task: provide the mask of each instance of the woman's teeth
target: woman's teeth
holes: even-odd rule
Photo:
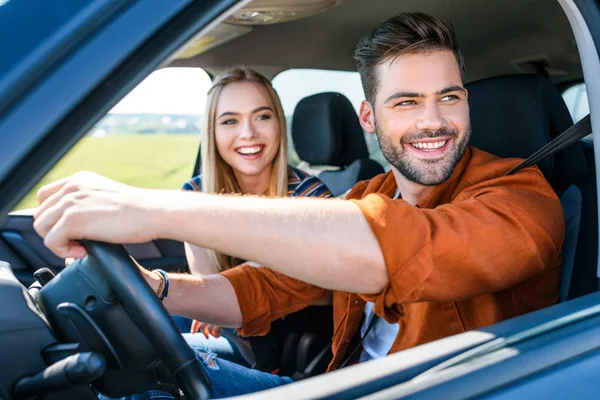
[[[417,143],[411,143],[412,146],[419,149],[428,151],[432,151],[440,148],[444,146],[447,142],[447,140],[445,140],[445,141],[423,143],[421,143],[415,142]]]
[[[236,150],[239,153],[245,155],[253,155],[258,153],[262,150],[263,146],[249,146],[247,147],[241,147]]]

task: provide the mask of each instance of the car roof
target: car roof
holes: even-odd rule
[[[573,34],[564,12],[556,1],[535,0],[527,1],[518,0],[490,1],[455,0],[451,1],[435,0],[425,2],[421,0],[376,0],[377,6],[373,6],[373,0],[345,0],[340,4],[319,14],[289,22],[251,27],[252,31],[236,39],[191,58],[175,60],[169,65],[176,66],[201,67],[213,72],[241,63],[253,66],[272,78],[279,71],[291,68],[308,68],[338,70],[354,70],[353,51],[358,40],[374,26],[400,12],[419,11],[430,13],[453,25],[466,62],[466,80],[471,81],[490,76],[523,72],[547,72],[554,83],[562,83],[582,79],[581,66]]]

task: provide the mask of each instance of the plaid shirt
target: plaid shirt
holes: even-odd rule
[[[326,198],[333,196],[327,187],[319,178],[310,175],[298,169],[288,166],[288,197],[317,197]],[[202,185],[202,176],[200,175],[188,181],[183,185],[182,189],[188,191],[201,191]]]

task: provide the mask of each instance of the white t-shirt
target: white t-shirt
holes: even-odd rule
[[[368,361],[374,359],[386,356],[399,332],[399,323],[390,324],[380,317],[375,323],[368,335],[362,342],[363,350],[360,357],[360,362]],[[364,312],[364,320],[360,332],[361,337],[363,338],[374,315],[374,302],[367,302]],[[398,188],[393,199],[398,199],[400,193]]]
[[[399,332],[399,323],[390,324],[380,317],[375,323],[368,335],[362,342],[363,350],[360,357],[360,362],[368,361],[372,359],[383,357],[388,353],[391,348],[393,343]],[[373,310],[374,306],[374,302],[367,302],[364,313],[365,313],[365,318],[360,333],[362,338],[363,337],[374,315]]]

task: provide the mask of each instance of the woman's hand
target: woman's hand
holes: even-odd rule
[[[210,324],[206,323],[195,320],[193,320],[191,326],[190,333],[196,333],[199,331],[208,339],[210,335],[218,339],[221,335],[221,327],[217,326],[218,325]]]

